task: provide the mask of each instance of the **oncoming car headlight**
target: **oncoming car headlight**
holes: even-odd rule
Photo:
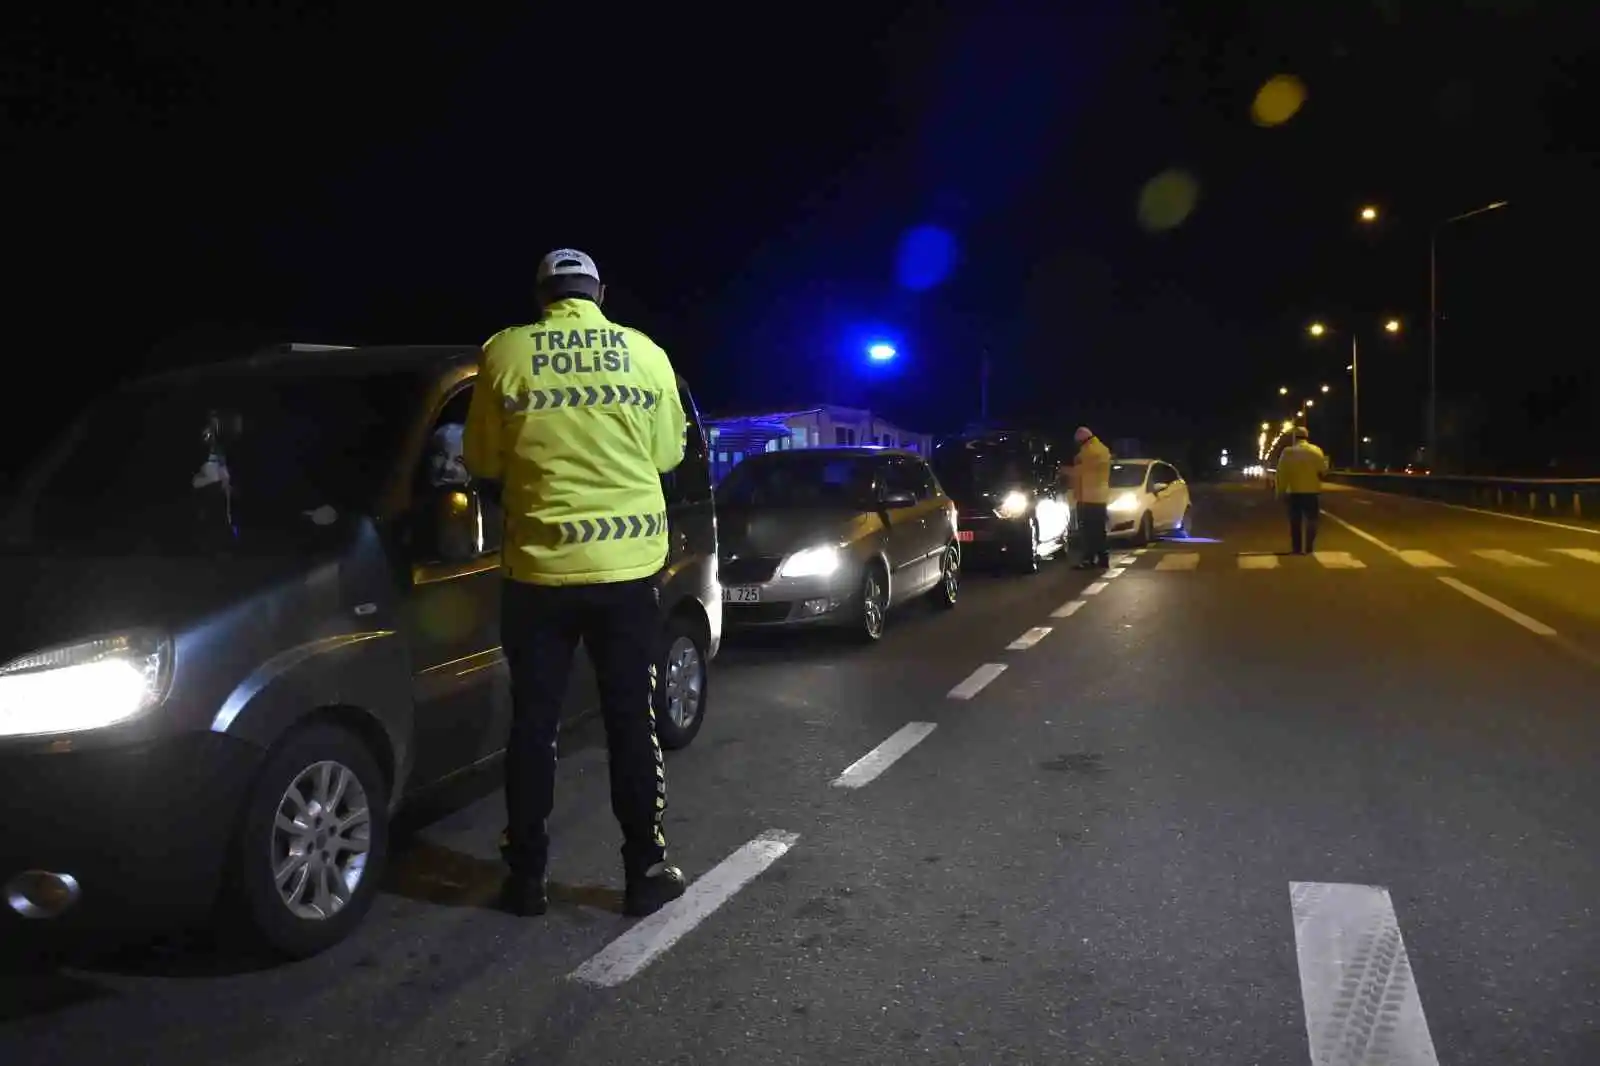
[[[1126,492],[1112,500],[1108,507],[1109,511],[1117,513],[1125,513],[1138,509],[1138,498],[1133,492]]]
[[[1005,494],[996,509],[996,513],[999,517],[1009,519],[1019,517],[1026,513],[1029,505],[1029,497],[1021,491],[1012,491]]]
[[[788,578],[822,576],[826,576],[835,572],[841,564],[841,556],[838,548],[831,546],[819,546],[805,549],[795,553],[785,560],[779,571],[779,576]]]
[[[30,653],[0,666],[0,736],[29,736],[71,733],[106,727],[133,718],[164,701],[171,679],[172,646],[166,638],[143,630],[101,637]]]

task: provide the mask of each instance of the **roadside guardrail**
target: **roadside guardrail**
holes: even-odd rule
[[[1418,497],[1512,513],[1550,517],[1600,519],[1600,479],[1478,477],[1457,475],[1417,475],[1398,473],[1378,473],[1337,470],[1328,475],[1329,481],[1370,490]]]

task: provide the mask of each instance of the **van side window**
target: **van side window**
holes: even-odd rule
[[[680,399],[685,415],[685,444],[683,461],[677,468],[663,475],[662,480],[664,495],[668,505],[708,502],[712,497],[712,491],[709,449],[692,396],[687,388],[680,386]]]
[[[462,457],[463,433],[473,388],[469,385],[452,394],[432,426],[425,446],[422,461],[416,475],[414,495],[419,500],[456,486],[467,488],[472,482]],[[483,548],[486,553],[500,550],[502,542],[503,515],[498,505],[486,497],[481,497],[483,512]]]

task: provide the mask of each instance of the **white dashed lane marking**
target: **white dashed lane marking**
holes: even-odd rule
[[[1051,627],[1045,626],[1037,626],[1029,629],[1007,646],[1007,650],[1025,650],[1032,647],[1051,632]]]
[[[614,987],[631,979],[735,895],[742,888],[791,849],[799,834],[771,829],[746,844],[690,885],[684,896],[638,922],[572,973],[573,980],[598,987]]]
[[[1101,580],[1092,583],[1085,587],[1082,594],[1086,596],[1092,595],[1096,595],[1104,590],[1107,585],[1107,581]]]
[[[1074,614],[1084,606],[1084,601],[1080,600],[1074,600],[1066,603],[1059,607],[1051,613],[1051,618],[1064,618],[1069,617]]]
[[[1276,569],[1280,566],[1278,556],[1274,553],[1256,553],[1254,554],[1240,554],[1237,558],[1237,565],[1240,570],[1265,570]]]
[[[1156,566],[1155,570],[1195,570],[1200,562],[1200,552],[1175,552],[1164,554]]]
[[[948,698],[963,700],[970,700],[1006,670],[1006,664],[986,663],[979,667],[963,681],[949,691]]]
[[[1313,554],[1318,562],[1327,569],[1356,569],[1365,568],[1366,564],[1348,552],[1338,551],[1318,551]]]
[[[1402,561],[1413,567],[1426,569],[1433,568],[1453,568],[1454,564],[1428,551],[1412,549],[1408,550],[1400,550],[1396,553]]]
[[[1574,549],[1552,549],[1555,553],[1586,562],[1600,564],[1600,552],[1594,549],[1576,548]]]
[[[1549,563],[1502,549],[1483,549],[1472,552],[1478,557],[1510,567],[1547,567]]]
[[[831,784],[835,787],[853,789],[859,788],[873,781],[898,760],[932,733],[936,727],[936,723],[910,722],[843,771]]]

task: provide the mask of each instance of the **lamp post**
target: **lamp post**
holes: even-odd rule
[[[1350,332],[1350,363],[1347,368],[1351,375],[1352,387],[1352,465],[1359,469],[1362,438],[1360,431],[1359,386],[1359,356],[1358,331],[1353,329]],[[1330,331],[1322,322],[1314,322],[1307,328],[1312,337],[1322,337]],[[1384,322],[1384,330],[1392,335],[1400,332],[1401,324],[1398,319],[1390,318]],[[1323,393],[1329,392],[1329,386],[1323,385]]]
[[[1437,451],[1437,362],[1436,357],[1438,312],[1437,305],[1437,239],[1439,231],[1445,226],[1509,206],[1509,201],[1497,201],[1478,208],[1437,222],[1430,228],[1429,247],[1429,346],[1427,432],[1427,463],[1433,469],[1440,469]]]

